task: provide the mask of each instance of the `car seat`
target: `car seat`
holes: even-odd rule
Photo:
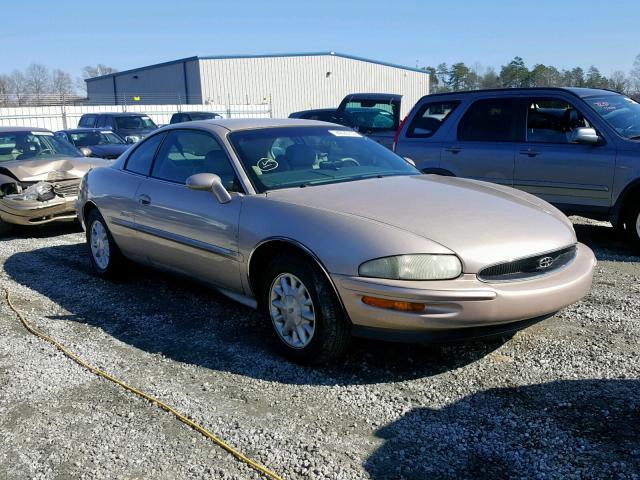
[[[285,155],[285,160],[290,169],[294,170],[297,169],[304,169],[313,168],[316,161],[316,155],[314,150],[306,144],[294,144],[287,147]]]

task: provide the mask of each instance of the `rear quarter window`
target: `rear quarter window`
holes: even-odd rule
[[[412,138],[427,138],[434,135],[446,121],[452,112],[459,106],[460,101],[447,101],[426,103],[420,107],[413,119],[407,130],[407,137]]]

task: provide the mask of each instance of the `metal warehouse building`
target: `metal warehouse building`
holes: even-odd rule
[[[120,72],[86,80],[89,100],[93,104],[171,104],[250,105],[270,103],[273,117],[287,116],[293,111],[314,108],[335,107],[346,94],[358,92],[394,93],[403,95],[402,114],[406,114],[419,98],[429,92],[429,75],[423,70],[332,52],[269,55],[219,56],[192,57]]]

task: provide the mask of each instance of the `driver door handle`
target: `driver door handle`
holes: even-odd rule
[[[522,155],[526,155],[530,157],[534,157],[540,154],[539,153],[539,152],[530,148],[528,149],[522,150],[519,152],[521,156]]]
[[[151,199],[148,195],[144,194],[140,194],[137,198],[138,198],[138,202],[143,205],[148,205],[151,203]]]
[[[457,146],[450,146],[452,147],[446,147],[445,150],[446,151],[456,155],[458,153],[463,149]]]

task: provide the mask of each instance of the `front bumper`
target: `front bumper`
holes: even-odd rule
[[[475,274],[465,274],[458,279],[447,281],[403,281],[332,275],[334,283],[354,327],[354,333],[385,338],[385,332],[390,340],[396,337],[429,337],[429,333],[455,331],[464,335],[465,328],[472,337],[472,329],[510,324],[544,318],[579,300],[589,292],[596,260],[591,250],[583,244],[578,244],[576,258],[562,270],[530,280],[499,283],[480,282]],[[393,300],[427,303],[426,312],[418,314],[378,308],[364,304],[361,299],[364,295]]]
[[[19,225],[38,225],[48,223],[55,221],[74,221],[76,218],[75,203],[78,196],[69,196],[65,197],[56,197],[51,200],[45,201],[39,201],[35,200],[23,201],[12,200],[4,198],[0,200],[0,217],[4,222]]]

